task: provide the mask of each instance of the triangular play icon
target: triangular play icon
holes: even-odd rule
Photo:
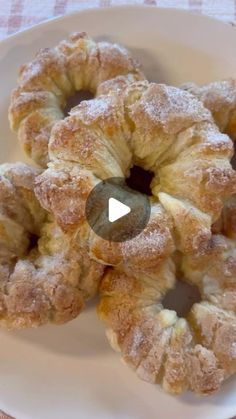
[[[123,217],[131,212],[131,208],[118,200],[114,198],[109,198],[108,205],[108,218],[110,222],[114,222],[119,219]]]

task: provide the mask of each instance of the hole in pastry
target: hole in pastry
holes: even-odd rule
[[[178,280],[174,288],[168,292],[162,302],[162,305],[167,309],[176,311],[179,317],[186,317],[193,305],[194,304],[201,301],[201,296],[198,288],[195,286],[180,280]]]
[[[94,94],[86,90],[82,90],[77,92],[72,96],[67,99],[67,101],[66,105],[64,109],[64,115],[67,116],[68,116],[71,109],[76,106],[81,102],[85,100],[90,100],[94,98]]]
[[[39,237],[35,234],[31,234],[30,237],[28,252],[29,252],[35,248],[35,246],[36,248],[38,243]]]
[[[130,176],[126,179],[126,183],[130,188],[140,192],[149,196],[152,196],[150,185],[154,176],[153,172],[149,171],[147,171],[138,166],[134,165],[131,169],[130,172]]]

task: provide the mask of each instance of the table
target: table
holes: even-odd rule
[[[0,0],[0,40],[8,36],[23,29],[27,28],[47,19],[84,9],[103,7],[112,7],[113,5],[134,4],[156,5],[158,7],[165,7],[169,8],[173,7],[207,15],[224,21],[236,25],[236,0]],[[11,417],[0,411],[0,419],[12,419]]]

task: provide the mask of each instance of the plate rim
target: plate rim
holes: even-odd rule
[[[226,22],[215,17],[200,13],[192,10],[182,9],[174,7],[164,7],[151,5],[141,4],[123,4],[119,5],[105,6],[100,6],[83,9],[70,12],[63,15],[55,16],[49,18],[33,25],[22,29],[12,34],[8,35],[0,41],[0,46],[8,45],[6,44],[12,41],[22,35],[22,37],[26,33],[33,32],[41,27],[46,27],[53,22],[58,22],[66,20],[69,20],[77,15],[94,13],[98,13],[110,11],[130,10],[131,11],[137,9],[142,10],[150,10],[154,11],[158,13],[175,13],[181,15],[190,15],[199,19],[212,22],[212,21],[224,27],[232,28],[232,30],[236,31],[236,25],[233,25],[232,22]]]

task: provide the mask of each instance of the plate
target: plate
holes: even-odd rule
[[[111,350],[105,338],[104,327],[96,317],[95,304],[90,304],[86,311],[77,319],[67,325],[58,327],[48,326],[35,330],[12,332],[1,331],[0,368],[0,408],[18,419],[96,419],[153,419],[159,417],[169,419],[188,419],[227,419],[236,413],[236,379],[230,379],[224,385],[221,392],[217,395],[206,398],[199,398],[189,393],[179,397],[172,397],[161,391],[158,387],[140,381],[130,369],[121,363],[119,356]],[[0,71],[1,77],[0,114],[1,122],[0,126],[1,162],[25,159],[18,146],[15,136],[10,133],[7,118],[10,92],[15,85],[19,65],[30,60],[39,48],[54,45],[68,35],[72,31],[85,31],[98,39],[104,39],[121,43],[128,47],[143,64],[143,69],[150,80],[169,83],[176,85],[189,80],[201,83],[232,76],[236,73],[236,29],[230,26],[203,16],[190,14],[182,11],[141,6],[128,6],[84,11],[42,24],[7,39],[0,44]]]

